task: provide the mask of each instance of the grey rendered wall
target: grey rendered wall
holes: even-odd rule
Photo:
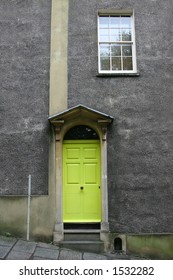
[[[48,188],[48,135],[49,131],[47,118],[48,118],[49,73],[50,49],[50,32],[51,10],[51,1],[33,0],[27,0],[23,1],[17,0],[0,0],[0,63],[1,67],[0,82],[0,112],[1,116],[0,137],[0,176],[1,180],[0,185],[0,195],[21,195],[26,194],[27,188],[27,178],[30,173],[32,176],[32,194],[47,194]]]
[[[172,65],[173,61],[172,52],[173,43],[172,39],[173,11],[172,0],[137,1],[133,0],[129,1],[125,0],[118,1],[108,0],[70,0],[69,15],[69,51],[68,72],[69,78],[68,91],[68,103],[69,107],[80,103],[114,116],[114,123],[108,131],[108,176],[109,198],[109,219],[111,231],[132,233],[159,232],[173,232],[172,214],[173,210],[173,151],[172,147],[173,139],[173,112],[172,108],[173,72]],[[140,77],[125,77],[103,78],[97,77],[97,10],[106,8],[134,8],[137,52],[137,65]]]

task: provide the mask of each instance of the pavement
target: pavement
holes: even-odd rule
[[[0,260],[110,260],[114,259],[118,260],[122,259],[127,260],[143,259],[137,256],[117,253],[114,252],[98,254],[89,252],[80,251],[72,250],[64,248],[61,248],[55,245],[39,242],[28,241],[12,237],[0,236]]]

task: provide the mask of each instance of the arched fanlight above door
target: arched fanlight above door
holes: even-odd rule
[[[99,140],[99,137],[96,131],[90,127],[85,125],[78,125],[73,127],[67,131],[64,137],[64,140],[95,140]]]

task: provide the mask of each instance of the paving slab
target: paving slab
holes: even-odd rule
[[[26,241],[22,240],[18,240],[14,247],[13,248],[14,251],[20,252],[24,252],[30,254],[32,254],[34,251],[36,247],[37,243],[35,242]]]
[[[45,243],[39,242],[37,243],[37,247],[45,248],[55,250],[59,249],[59,247],[55,245]]]
[[[8,246],[12,246],[11,247],[16,243],[17,239],[15,238],[10,237],[0,236],[0,245]]]
[[[139,256],[122,254],[114,252],[110,252],[106,254],[100,254],[92,252],[82,251],[77,251],[74,247],[74,250],[67,248],[60,248],[56,245],[39,242],[35,242],[9,237],[0,236],[0,260],[6,259],[9,260],[120,260],[124,259],[127,260],[146,259]]]
[[[63,249],[60,251],[59,260],[81,260],[82,258],[82,252],[69,250],[67,249]]]
[[[11,250],[11,246],[6,246],[2,245],[4,246],[0,246],[0,259],[4,259],[10,251]]]
[[[12,250],[5,259],[8,260],[27,260],[31,259],[32,254],[24,252],[16,251]]]
[[[83,256],[83,260],[107,260],[107,257],[103,255],[92,253],[84,252]]]
[[[57,260],[59,256],[59,249],[52,249],[37,247],[34,253],[33,258],[36,259],[36,258],[38,259],[39,258],[53,260]]]
[[[50,259],[41,257],[33,256],[32,257],[31,259],[34,260],[52,260]]]
[[[107,253],[106,255],[108,260],[128,260],[129,258],[129,256],[125,254],[115,253]]]

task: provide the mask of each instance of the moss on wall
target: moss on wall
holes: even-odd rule
[[[10,235],[12,236],[26,238],[27,228],[27,197],[0,197],[0,235]],[[51,202],[51,196],[42,196],[38,197],[31,197],[31,201],[30,224],[30,239],[44,241],[48,241],[52,240],[52,236],[55,222],[55,210],[53,200]]]
[[[131,235],[127,236],[127,251],[130,253],[135,253],[143,257],[148,257],[154,259],[173,259],[173,249],[172,251],[173,245],[173,235],[171,234],[161,234],[153,235],[155,234],[151,235]]]

